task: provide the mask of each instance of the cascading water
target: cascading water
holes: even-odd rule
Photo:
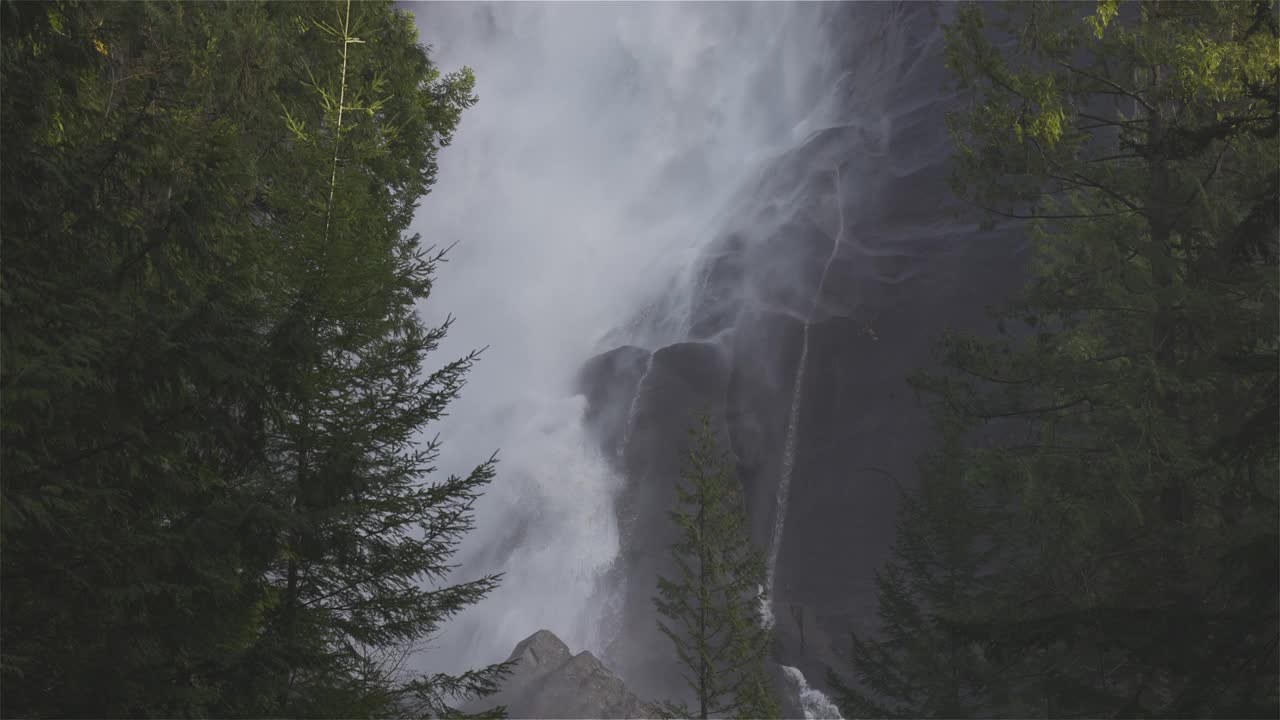
[[[766,585],[759,609],[762,621],[766,628],[772,628],[775,622],[773,607],[777,563],[783,534],[794,468],[804,384],[809,351],[810,327],[821,301],[821,294],[833,261],[839,252],[845,231],[844,197],[839,165],[834,168],[835,182],[835,196],[838,212],[838,228],[833,240],[831,251],[823,267],[810,309],[804,320],[800,353],[798,358],[782,458],[781,473],[776,492],[774,519],[766,565]],[[790,666],[781,666],[782,670],[807,720],[842,718],[837,707],[820,691],[810,686],[800,670]]]
[[[755,506],[773,514],[758,530],[768,543],[765,612],[771,612],[789,504],[799,507],[804,495],[792,493],[802,417],[816,406],[803,393],[822,371],[815,316],[846,233],[845,185],[860,200],[883,173],[909,172],[919,160],[908,153],[889,165],[891,129],[934,100],[893,94],[899,77],[921,63],[900,5],[823,3],[436,3],[410,6],[440,68],[474,67],[480,103],[464,114],[455,142],[440,157],[440,182],[424,203],[416,224],[427,244],[456,245],[422,311],[429,321],[453,312],[457,321],[436,357],[439,362],[488,345],[461,398],[437,428],[444,442],[441,470],[461,472],[499,448],[498,478],[476,506],[476,528],[461,547],[455,581],[504,571],[502,588],[447,623],[415,669],[456,671],[502,659],[518,641],[539,628],[549,628],[574,648],[605,656],[614,617],[626,622],[616,647],[652,668],[653,622],[645,617],[647,576],[619,600],[638,561],[664,551],[625,545],[618,500],[640,496],[634,526],[656,544],[667,518],[651,489],[675,477],[662,448],[679,445],[674,394],[703,391],[729,374],[759,402],[719,418],[758,450]],[[625,387],[641,374],[634,393],[614,392],[606,404],[610,447],[602,451],[584,417],[600,417],[600,407],[575,394],[584,360],[631,345],[650,353],[641,370],[638,352],[628,351]],[[769,318],[781,315],[789,332],[803,323],[795,372],[772,367]],[[831,188],[833,171],[838,213],[820,212],[827,235],[807,235],[804,216]],[[815,272],[836,215],[839,221],[819,276]],[[784,659],[814,673],[813,642],[810,656]],[[800,681],[797,703],[821,695]],[[785,565],[783,576],[813,569]],[[688,372],[703,383],[690,391]],[[718,384],[711,400],[726,403]]]
[[[633,435],[645,384],[653,368],[653,354],[651,353],[646,360],[644,369],[637,381],[635,391],[627,413],[624,428],[617,451],[620,460],[623,456]]]
[[[809,335],[809,323],[806,319],[803,327],[801,349],[794,381],[794,386],[782,456],[781,473],[776,492],[774,518],[766,567],[765,597],[762,606],[765,612],[764,623],[767,628],[774,625],[774,614],[772,610],[772,600],[774,596],[776,567],[784,526],[794,464],[805,371],[808,357]]]
[[[774,623],[772,601],[775,596],[775,583],[776,569],[785,523],[798,439],[798,429],[809,348],[810,325],[820,304],[822,291],[832,264],[839,252],[845,231],[845,216],[840,167],[836,166],[834,170],[835,180],[835,195],[838,212],[838,228],[832,244],[832,249],[823,268],[810,310],[804,320],[801,347],[794,382],[782,457],[781,474],[777,488],[773,524],[766,567],[766,579],[765,598],[762,604],[763,618],[766,627],[772,627]]]
[[[840,720],[842,717],[838,709],[824,693],[811,687],[801,671],[796,668],[788,666],[783,666],[782,671],[794,694],[797,699],[806,720]]]
[[[820,85],[831,56],[819,38],[824,8],[789,4],[646,4],[435,3],[408,6],[442,70],[469,65],[476,71],[479,104],[465,113],[453,145],[441,152],[438,184],[424,201],[415,224],[427,244],[457,244],[438,274],[432,298],[420,309],[428,320],[457,319],[435,358],[439,363],[478,347],[488,347],[438,430],[444,443],[440,471],[463,472],[498,449],[498,477],[476,506],[476,530],[463,540],[454,581],[502,571],[501,589],[451,620],[415,663],[419,670],[455,671],[502,659],[518,641],[539,628],[549,628],[574,648],[601,652],[608,636],[599,631],[617,588],[600,587],[620,549],[614,506],[623,480],[584,424],[585,400],[574,396],[574,377],[583,360],[617,343],[653,349],[679,339],[687,323],[679,317],[692,291],[684,281],[723,223],[728,202],[767,158],[794,142],[794,130],[830,90]],[[675,307],[629,332],[616,329],[645,308]],[[633,426],[638,399],[632,399],[628,423]]]

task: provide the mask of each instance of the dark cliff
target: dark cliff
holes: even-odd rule
[[[893,541],[897,495],[913,483],[916,459],[931,446],[929,417],[906,382],[909,372],[931,365],[931,342],[946,329],[984,328],[986,307],[1006,297],[1019,286],[1023,253],[1021,238],[1008,232],[983,231],[957,220],[947,183],[950,144],[943,119],[948,103],[935,8],[926,5],[853,4],[839,7],[828,24],[829,32],[867,35],[869,27],[893,25],[911,44],[893,67],[882,68],[876,119],[867,117],[858,82],[862,66],[853,58],[836,82],[843,90],[834,123],[770,162],[756,184],[741,195],[734,218],[703,257],[685,340],[650,350],[621,346],[585,363],[580,380],[599,439],[628,479],[618,508],[623,546],[616,577],[625,589],[615,639],[606,659],[642,694],[661,697],[678,685],[650,603],[657,574],[665,570],[671,538],[666,518],[691,410],[709,408],[736,461],[756,541],[776,562],[772,602],[781,641],[778,663],[799,668],[815,680],[844,653],[849,629],[875,627],[874,575]]]

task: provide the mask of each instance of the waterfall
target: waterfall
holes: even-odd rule
[[[766,627],[772,627],[774,622],[772,607],[776,565],[782,536],[795,456],[797,437],[797,430],[808,351],[809,335],[809,324],[806,320],[803,329],[803,338],[793,388],[793,393],[782,459],[782,474],[777,488],[774,519],[766,568],[766,598],[763,606],[767,614],[764,619]]]
[[[773,627],[772,601],[775,596],[775,582],[776,568],[784,527],[795,460],[795,453],[798,440],[798,427],[809,346],[810,326],[821,299],[821,294],[829,271],[842,243],[845,230],[845,220],[841,174],[838,164],[835,168],[835,191],[839,221],[831,252],[823,268],[810,310],[803,325],[801,349],[793,387],[793,393],[784,445],[780,478],[777,488],[774,519],[766,568],[766,595],[763,605],[765,614],[762,620],[767,627]]]
[[[553,3],[423,3],[412,6],[417,24],[442,71],[474,68],[480,102],[464,114],[453,143],[440,153],[440,181],[420,206],[414,226],[428,244],[455,246],[420,311],[428,323],[458,320],[429,362],[442,362],[488,346],[462,394],[436,428],[443,442],[439,471],[460,474],[499,449],[498,476],[475,506],[476,528],[459,547],[455,582],[502,571],[503,584],[488,597],[457,615],[413,662],[415,671],[458,671],[502,659],[515,643],[540,627],[551,630],[572,647],[601,654],[608,639],[600,628],[619,588],[613,583],[621,532],[615,511],[624,486],[612,447],[599,450],[573,382],[583,360],[623,343],[653,349],[673,341],[688,302],[690,270],[725,222],[727,204],[765,160],[795,142],[790,129],[809,112],[832,53],[819,38],[827,8],[797,4]],[[651,305],[662,315],[632,331],[616,332],[620,322]],[[640,400],[616,408],[627,415],[622,447],[633,440]]]
[[[781,666],[782,671],[795,693],[799,704],[806,720],[840,720],[842,717],[839,710],[824,693],[810,686],[800,670],[790,666]]]
[[[638,379],[633,397],[626,418],[624,428],[617,451],[617,456],[620,461],[625,458],[626,449],[629,444],[634,431],[644,384],[653,368],[654,353],[652,351],[647,358],[645,368]]]
[[[873,158],[895,116],[885,118],[883,89],[902,63],[896,10],[869,14],[881,22],[850,22],[844,5],[796,3],[655,4],[426,3],[414,6],[418,26],[443,71],[472,66],[480,102],[465,113],[453,143],[440,154],[440,181],[423,202],[414,225],[428,244],[456,245],[420,312],[429,323],[457,317],[434,360],[442,361],[487,346],[464,391],[439,424],[442,474],[460,472],[499,449],[498,477],[475,506],[476,528],[458,548],[456,582],[503,571],[502,587],[451,620],[412,663],[415,672],[460,671],[504,658],[514,644],[539,628],[552,630],[572,647],[604,655],[620,625],[630,633],[618,647],[641,667],[652,644],[630,614],[618,621],[620,603],[644,603],[640,587],[625,588],[633,565],[648,573],[653,563],[628,559],[626,532],[649,533],[658,523],[650,486],[629,486],[621,470],[659,451],[647,426],[656,389],[653,355],[625,370],[641,373],[630,399],[618,385],[608,387],[606,408],[578,394],[576,379],[584,361],[626,345],[654,352],[675,343],[714,340],[749,387],[763,387],[758,411],[774,418],[772,453],[781,449],[781,473],[774,478],[773,518],[757,528],[767,546],[762,615],[772,610],[806,392],[819,370],[809,371],[811,331],[845,232],[844,187],[859,184],[845,146],[864,142]],[[798,298],[789,311],[803,325],[795,372],[751,364],[734,349],[755,313],[771,314],[777,297]],[[822,233],[802,244],[771,243],[834,185],[838,213],[825,204]],[[690,338],[693,310],[711,292],[724,292],[724,322]],[[607,418],[616,447],[599,447],[599,418]],[[769,396],[793,374],[793,395]],[[848,48],[865,48],[866,60],[850,65]],[[725,257],[713,279],[708,258]],[[859,111],[844,107],[856,87]],[[822,249],[830,243],[830,253],[816,278]],[[775,170],[793,167],[799,178]],[[816,363],[824,347],[811,348]]]

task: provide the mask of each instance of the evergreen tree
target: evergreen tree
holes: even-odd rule
[[[0,235],[3,239],[0,408],[3,462],[0,508],[3,582],[0,664],[4,716],[175,716],[210,712],[225,689],[218,674],[251,637],[267,595],[257,575],[273,550],[272,532],[242,477],[258,461],[265,431],[262,327],[272,321],[263,274],[272,262],[269,245],[256,241],[251,202],[259,156],[271,143],[268,89],[277,81],[280,27],[261,4],[229,7],[134,4],[5,3],[2,10]]]
[[[294,149],[309,160],[264,201],[269,214],[303,208],[282,231],[281,240],[304,261],[291,267],[296,292],[274,341],[276,365],[290,383],[279,387],[280,427],[268,450],[273,462],[263,485],[276,495],[285,537],[270,572],[278,601],[253,669],[258,681],[278,685],[279,702],[248,710],[315,716],[384,715],[406,705],[435,714],[454,712],[445,689],[461,689],[458,700],[491,691],[503,668],[492,668],[467,676],[462,683],[396,677],[390,672],[409,645],[436,632],[441,622],[494,589],[497,576],[429,590],[421,581],[442,582],[453,567],[447,563],[461,537],[472,528],[471,505],[492,475],[492,461],[438,484],[424,483],[439,448],[434,440],[415,448],[415,434],[438,417],[457,394],[474,355],[455,361],[422,379],[416,373],[448,327],[425,328],[415,311],[415,303],[429,296],[433,267],[441,256],[420,251],[418,237],[405,235],[417,199],[429,186],[437,146],[447,142],[460,110],[471,103],[471,76],[462,73],[430,86],[437,76],[418,44],[411,20],[377,5],[346,3],[330,17],[309,18],[302,42],[317,44],[307,69],[312,97],[285,106]],[[314,61],[327,48],[329,64]]]
[[[686,467],[676,491],[680,505],[670,514],[680,533],[681,540],[673,546],[673,556],[680,575],[673,579],[659,577],[655,606],[666,621],[659,621],[658,629],[672,641],[679,662],[698,706],[696,712],[680,703],[667,703],[664,711],[678,717],[719,717],[778,718],[779,708],[763,666],[772,642],[759,617],[765,568],[762,555],[750,543],[741,495],[720,450],[708,415],[702,414],[691,432]]]
[[[881,583],[884,637],[855,640],[856,685],[840,698],[849,712],[880,706],[900,715],[1047,716],[1276,716],[1280,711],[1277,652],[1280,635],[1280,541],[1277,510],[1280,372],[1277,267],[1280,48],[1275,3],[1021,3],[1000,5],[990,17],[975,5],[964,5],[947,33],[947,60],[971,102],[949,119],[957,144],[957,193],[1001,219],[1028,220],[1037,255],[1025,297],[1000,314],[1005,327],[1025,322],[1027,329],[991,339],[949,335],[940,346],[948,372],[918,377],[916,385],[937,399],[936,416],[948,442],[925,467],[919,496],[905,507],[895,559]]]
[[[921,488],[902,498],[898,536],[893,551],[893,559],[877,576],[881,632],[877,638],[852,637],[852,657],[856,682],[849,683],[832,671],[827,676],[843,716],[853,718],[980,717],[992,713],[1001,685],[996,669],[977,644],[956,623],[977,616],[972,606],[981,604],[973,578],[997,557],[991,544],[991,529],[1001,521],[1000,515],[981,503],[979,495],[964,485],[949,481],[958,470],[959,449],[956,434],[949,434],[946,448],[922,465]]]
[[[429,293],[436,255],[405,234],[417,200],[435,180],[436,156],[473,98],[470,72],[441,76],[418,43],[411,18],[385,4],[321,4],[253,3],[4,4],[0,231],[3,241],[0,401],[4,477],[0,492],[3,712],[5,716],[375,715],[450,712],[450,705],[491,690],[502,667],[451,676],[412,677],[401,669],[406,652],[497,582],[490,577],[449,587],[443,581],[454,546],[471,525],[470,505],[493,472],[489,461],[467,476],[426,484],[438,446],[417,436],[457,393],[472,356],[420,377],[422,362],[448,329],[424,327],[414,309]]]

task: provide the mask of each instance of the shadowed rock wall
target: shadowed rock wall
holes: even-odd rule
[[[709,409],[732,454],[747,502],[754,539],[767,554],[778,518],[784,451],[790,430],[795,448],[779,544],[772,602],[780,638],[779,664],[798,667],[818,687],[828,665],[840,666],[849,630],[875,628],[874,576],[893,543],[898,490],[914,484],[916,461],[932,444],[929,416],[906,382],[909,372],[932,365],[931,344],[946,329],[985,329],[985,307],[1005,300],[1022,283],[1023,239],[1009,231],[983,231],[955,220],[947,179],[950,147],[943,116],[953,98],[945,89],[940,36],[931,5],[856,3],[840,7],[829,32],[866,36],[865,24],[892,25],[910,46],[893,56],[895,64],[877,71],[892,82],[878,88],[871,116],[857,74],[875,48],[849,48],[849,71],[834,80],[843,90],[842,121],[819,131],[769,163],[755,187],[745,189],[733,219],[702,257],[686,341],[653,350],[620,346],[585,363],[580,379],[600,441],[616,458],[628,481],[618,506],[623,546],[615,577],[624,592],[607,660],[645,697],[668,697],[680,687],[666,640],[657,633],[651,599],[659,573],[667,572],[673,532],[667,517],[693,410]],[[797,390],[801,393],[794,429],[789,421]]]

